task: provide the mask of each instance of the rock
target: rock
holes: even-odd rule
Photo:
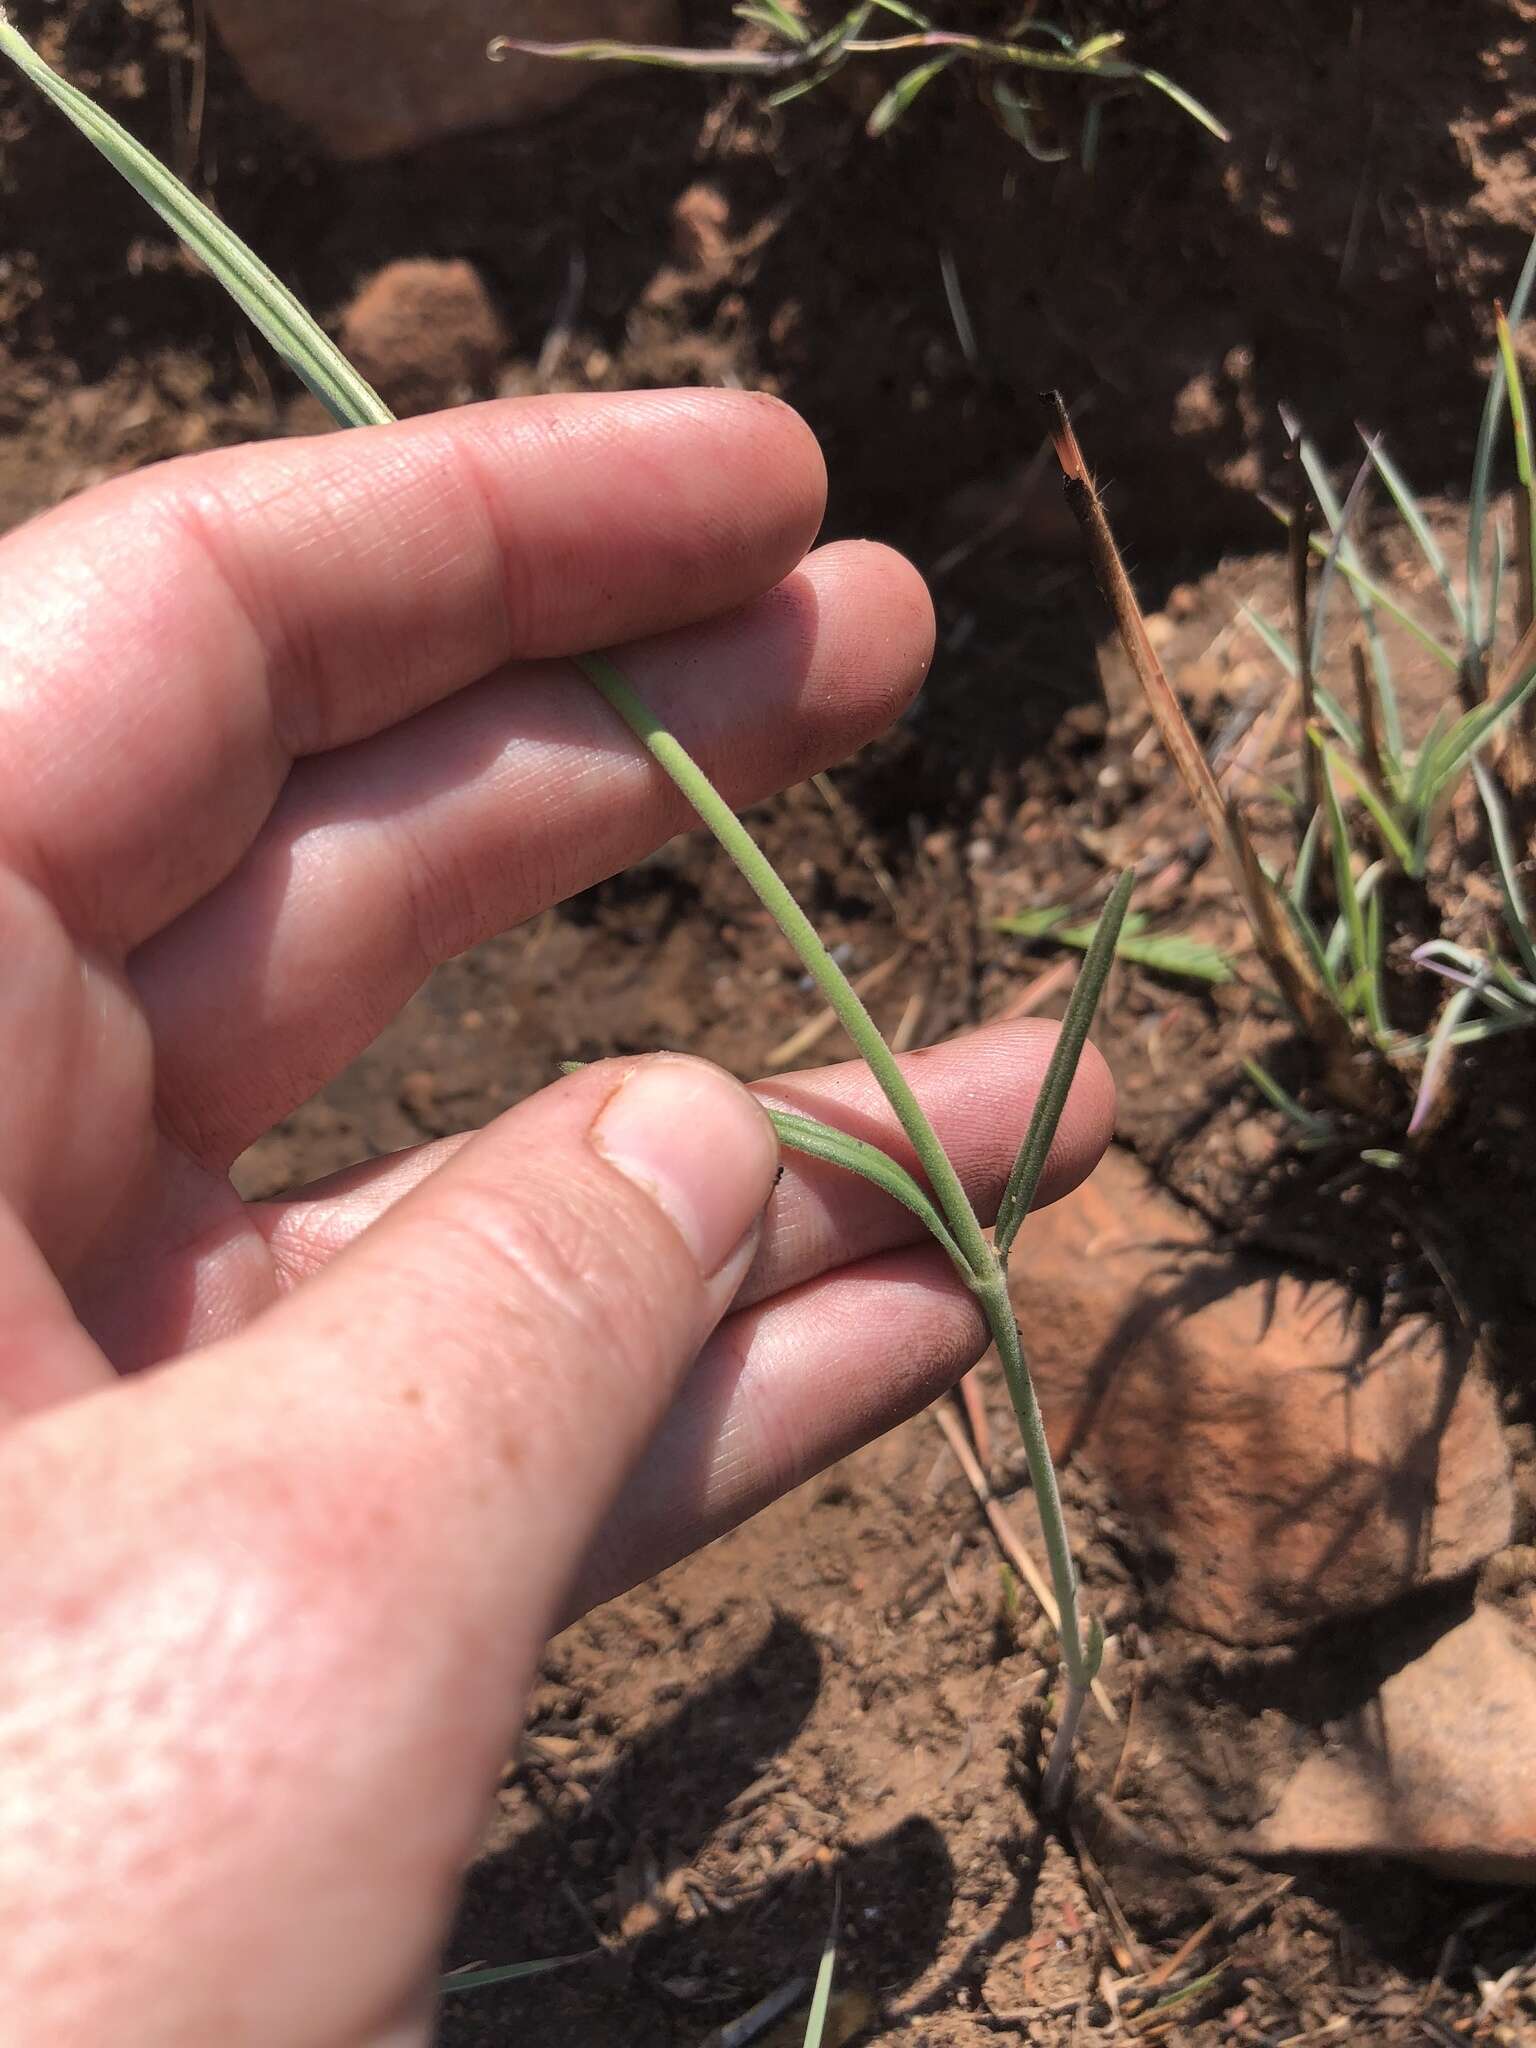
[[[1254,1839],[1258,1852],[1284,1861],[1302,1855],[1396,1856],[1451,1875],[1494,1883],[1536,1883],[1536,1653],[1501,1612],[1483,1607],[1384,1682],[1369,1704],[1330,1731],[1330,1747],[1304,1760]]]
[[[1350,1297],[1334,1283],[1309,1284],[1256,1260],[1213,1255],[1200,1225],[1118,1149],[1077,1193],[1029,1220],[1015,1256],[1015,1299],[1056,1455],[1076,1455],[1106,1479],[1118,1503],[1172,1561],[1167,1603],[1177,1618],[1233,1644],[1279,1643],[1326,1619],[1380,1607],[1410,1590],[1469,1572],[1510,1539],[1515,1499],[1493,1395],[1469,1361],[1452,1357],[1434,1325],[1413,1321],[1377,1345],[1352,1327]]]
[[[390,263],[365,285],[341,318],[340,339],[345,351],[398,413],[419,413],[468,400],[487,389],[507,343],[500,319],[479,275],[468,262],[421,260]]]
[[[507,33],[532,39],[653,41],[674,39],[679,27],[677,0],[323,0],[209,0],[212,21],[255,92],[313,131],[337,158],[358,159],[396,153],[466,129],[518,124],[568,102],[603,74],[602,68],[515,56],[494,64],[486,54],[491,39]]]

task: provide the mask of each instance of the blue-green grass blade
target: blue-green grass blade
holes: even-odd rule
[[[1335,571],[1346,573],[1356,599],[1377,694],[1385,747],[1395,759],[1401,752],[1401,723],[1392,671],[1373,600],[1361,589],[1358,577],[1364,569],[1352,532],[1372,470],[1369,452],[1360,465],[1343,502],[1339,502],[1319,456],[1305,436],[1298,436],[1298,452],[1332,530],[1319,583],[1312,635],[1311,662],[1314,675],[1322,668],[1325,631]]]
[[[1372,819],[1385,848],[1408,874],[1417,875],[1416,850],[1399,823],[1355,764],[1319,736],[1313,740],[1322,750],[1328,766],[1342,774]]]
[[[1332,1125],[1324,1118],[1307,1111],[1258,1060],[1245,1057],[1241,1062],[1242,1068],[1250,1080],[1267,1101],[1297,1127],[1305,1139],[1315,1143],[1330,1141],[1334,1134]]]
[[[768,1106],[768,1114],[781,1143],[793,1151],[858,1175],[872,1183],[918,1218],[939,1243],[962,1274],[970,1278],[970,1268],[933,1200],[906,1169],[876,1146],[809,1117]]]
[[[840,1880],[834,1892],[833,1908],[819,1964],[804,2036],[804,2048],[822,2048],[830,2006],[837,1959],[841,1898]]]
[[[1507,386],[1502,356],[1496,353],[1487,386],[1474,455],[1469,494],[1465,607],[1469,640],[1475,650],[1481,650],[1492,635],[1494,620],[1485,618],[1481,589],[1483,544],[1491,486],[1493,460],[1500,424],[1507,401]],[[1536,279],[1536,236],[1532,240],[1506,314],[1510,328],[1517,331],[1525,316]]]
[[[743,0],[743,4],[733,7],[733,13],[739,18],[768,28],[790,43],[803,46],[810,41],[810,32],[804,21],[794,14],[778,0]]]
[[[1431,529],[1420,504],[1402,472],[1389,456],[1378,438],[1362,436],[1369,457],[1405,524],[1437,580],[1458,632],[1466,635],[1466,613],[1453,581],[1443,552]]]
[[[1293,908],[1304,915],[1306,903],[1309,896],[1322,827],[1322,812],[1319,808],[1312,815],[1302,836],[1288,893]]]
[[[122,126],[50,68],[0,12],[0,50],[68,118],[203,263],[287,364],[340,425],[386,424],[393,418],[388,408],[281,281],[243,242]]]
[[[600,1954],[600,1950],[588,1950],[580,1953],[476,1969],[468,1969],[446,1974],[439,1979],[438,1989],[441,1995],[450,1995],[524,1980],[566,1968],[591,1959]]]
[[[1536,942],[1533,938],[1531,920],[1519,877],[1519,858],[1503,799],[1485,765],[1474,757],[1472,771],[1487,818],[1496,874],[1503,899],[1506,925],[1527,973],[1536,979]]]
[[[1103,910],[1072,993],[1035,1110],[999,1208],[993,1244],[999,1257],[1005,1260],[1033,1201],[1108,976],[1135,884],[1133,869],[1121,875]]]
[[[888,133],[904,115],[922,91],[956,61],[955,53],[949,53],[912,68],[903,75],[880,100],[868,118],[865,132],[873,139]]]
[[[1116,948],[1116,958],[1168,976],[1218,986],[1232,982],[1235,971],[1229,958],[1220,949],[1182,933],[1158,933],[1147,930],[1148,919],[1133,913],[1125,919]],[[1097,930],[1097,924],[1065,924],[1066,910],[1058,908],[1030,911],[992,920],[998,931],[1032,940],[1047,939],[1086,952]]]

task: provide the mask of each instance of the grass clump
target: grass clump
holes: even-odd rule
[[[1059,400],[1051,400],[1066,489],[1155,724],[1227,866],[1267,976],[1311,1048],[1325,1109],[1308,1109],[1263,1069],[1245,1061],[1251,1080],[1313,1146],[1344,1135],[1339,1114],[1359,1138],[1418,1139],[1445,1118],[1455,1098],[1458,1052],[1536,1023],[1536,928],[1524,881],[1523,837],[1536,819],[1536,625],[1533,614],[1536,466],[1515,338],[1536,281],[1535,243],[1508,310],[1497,312],[1499,342],[1478,434],[1464,533],[1464,573],[1454,576],[1425,506],[1377,438],[1364,435],[1361,465],[1341,496],[1313,444],[1289,419],[1297,486],[1290,507],[1271,506],[1288,529],[1293,613],[1285,627],[1249,608],[1244,613],[1277,663],[1300,713],[1303,746],[1295,790],[1282,792],[1292,828],[1289,854],[1277,864],[1262,858],[1243,812],[1221,794],[1185,712],[1152,646],[1094,485]],[[1360,539],[1371,490],[1382,493],[1444,615],[1430,618],[1369,570]],[[1386,623],[1426,653],[1444,676],[1444,700],[1419,738],[1406,735]],[[1516,470],[1513,626],[1504,578],[1511,543],[1493,496],[1493,462],[1507,430]],[[1468,940],[1467,899],[1484,895],[1500,909]],[[1446,991],[1436,1010],[1429,981]]]

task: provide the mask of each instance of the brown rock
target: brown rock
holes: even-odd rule
[[[679,31],[676,0],[450,0],[210,0],[212,20],[254,91],[306,126],[339,158],[355,159],[386,155],[472,128],[514,125],[565,104],[602,75],[601,68],[520,57],[493,64],[486,55],[490,40],[505,33],[544,41],[607,38],[629,41],[669,40]]]
[[[385,267],[366,284],[342,317],[340,339],[345,351],[397,412],[423,412],[468,400],[486,388],[507,343],[501,323],[479,274],[465,261],[400,260]]]
[[[1536,1654],[1503,1614],[1485,1607],[1440,1638],[1428,1651],[1386,1680],[1371,1703],[1332,1730],[1330,1748],[1305,1759],[1255,1838],[1259,1852],[1282,1859],[1315,1854],[1403,1857],[1450,1874],[1497,1883],[1536,1883]]]
[[[1510,1539],[1514,1496],[1493,1396],[1468,1360],[1451,1356],[1437,1328],[1415,1321],[1376,1345],[1352,1325],[1349,1297],[1334,1284],[1308,1284],[1255,1260],[1213,1256],[1198,1225],[1126,1154],[1115,1150],[1078,1193],[1029,1221],[1015,1256],[1015,1298],[1056,1454],[1079,1456],[1108,1480],[1118,1502],[1172,1558],[1169,1606],[1181,1620],[1232,1643],[1278,1643],[1327,1618],[1378,1607],[1413,1588],[1468,1572]]]

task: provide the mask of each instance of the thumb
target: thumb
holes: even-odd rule
[[[667,1056],[591,1068],[513,1110],[239,1338],[22,1426],[0,1448],[0,1546],[27,1559],[0,1590],[8,1669],[0,1680],[0,1796],[16,1769],[39,1826],[0,1839],[0,1926],[47,1929],[15,1951],[77,1960],[0,1992],[0,2036],[9,2041],[230,2039],[316,2045],[385,2037],[415,2008],[543,1642],[600,1519],[749,1267],[778,1155],[768,1117],[747,1091],[706,1063]]]

